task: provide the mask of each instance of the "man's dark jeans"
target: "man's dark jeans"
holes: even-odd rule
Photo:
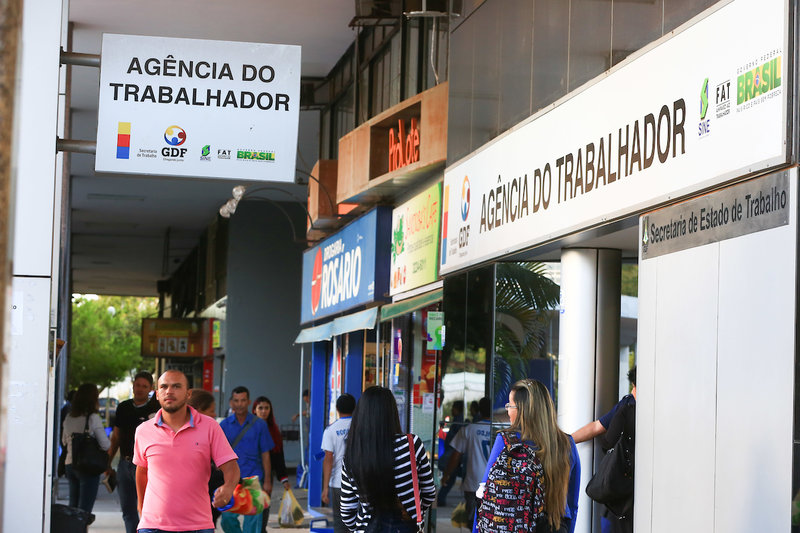
[[[126,533],[136,533],[139,520],[137,495],[135,478],[136,472],[136,466],[128,459],[120,458],[117,470],[117,487]]]

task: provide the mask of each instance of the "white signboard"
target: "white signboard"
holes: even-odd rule
[[[786,9],[784,0],[734,0],[664,43],[656,46],[571,98],[500,137],[470,157],[446,169],[444,181],[441,273],[448,273],[651,207],[785,160],[787,76]]]
[[[298,46],[107,34],[103,35],[95,171],[286,182],[294,181],[299,112],[301,50]]]

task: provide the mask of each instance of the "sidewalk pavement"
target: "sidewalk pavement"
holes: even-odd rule
[[[101,484],[98,491],[98,496],[93,509],[95,520],[88,528],[89,533],[126,533],[119,504],[118,494],[116,490],[112,493],[108,493],[107,489]],[[274,482],[273,498],[271,502],[268,529],[269,533],[276,533],[280,531],[287,533],[287,529],[278,526],[278,514],[283,488],[279,483]],[[309,530],[309,524],[312,516],[307,510],[307,490],[294,488],[292,490],[302,508],[306,511],[303,525],[292,529],[301,530]],[[53,497],[53,503],[68,505],[69,488],[66,478],[59,478],[57,490]],[[219,523],[215,531],[219,533],[224,533]],[[290,476],[289,482],[294,486],[294,476]]]

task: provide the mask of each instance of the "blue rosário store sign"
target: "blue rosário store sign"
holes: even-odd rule
[[[349,224],[337,233],[304,252],[303,263],[301,318],[303,324],[341,312],[371,302],[384,299],[388,294],[391,208],[378,207]]]

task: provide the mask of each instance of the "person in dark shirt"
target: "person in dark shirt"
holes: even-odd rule
[[[574,441],[578,443],[590,440],[596,437],[600,437],[600,443],[604,450],[614,447],[622,431],[632,437],[627,447],[626,451],[633,460],[634,455],[635,437],[636,372],[635,366],[628,373],[628,378],[632,385],[631,394],[626,395],[608,412],[598,419],[587,424],[572,434]],[[602,533],[620,533],[632,531],[633,513],[633,501],[631,497],[630,512],[620,518],[605,508],[601,521],[601,527]]]
[[[143,422],[153,417],[160,407],[154,395],[150,398],[150,394],[153,389],[153,378],[150,373],[143,371],[136,374],[133,381],[133,398],[122,402],[117,407],[114,425],[111,436],[111,445],[108,451],[109,464],[119,449],[120,457],[117,469],[118,492],[126,533],[136,533],[139,520],[136,484],[136,467],[132,461],[136,428]]]

